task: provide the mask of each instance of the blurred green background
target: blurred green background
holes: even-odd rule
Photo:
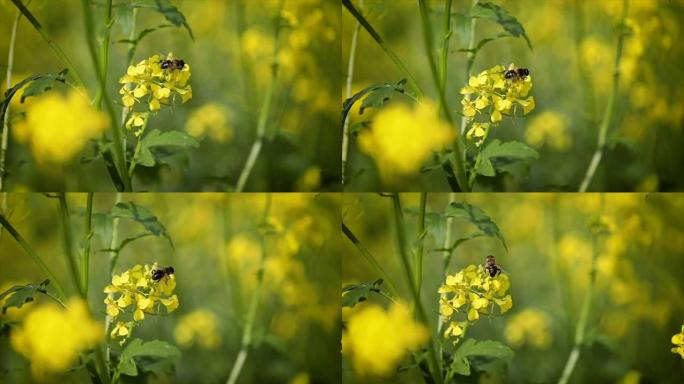
[[[225,382],[238,352],[248,306],[253,295],[261,248],[257,226],[262,222],[267,194],[123,194],[122,202],[131,201],[150,210],[164,225],[175,246],[162,237],[145,237],[124,247],[114,272],[118,274],[138,264],[172,265],[175,270],[180,307],[168,316],[149,316],[134,331],[134,336],[146,341],[160,339],[179,347],[182,353],[170,375],[158,377],[122,377],[123,382]],[[275,233],[266,236],[264,286],[254,328],[252,346],[238,383],[337,383],[340,376],[339,277],[339,194],[273,194],[268,222]],[[9,194],[10,221],[54,272],[69,294],[77,295],[70,285],[68,264],[63,253],[58,201],[42,194]],[[104,323],[105,311],[103,288],[112,281],[108,273],[109,254],[100,250],[108,248],[112,229],[111,219],[106,214],[114,204],[116,195],[95,193],[89,299],[89,303],[97,320]],[[46,277],[4,229],[0,243],[0,291],[16,284],[42,281]],[[30,372],[25,359],[12,350],[5,333],[0,339],[0,382],[30,382]],[[81,241],[86,194],[68,194],[74,238]],[[41,296],[20,309],[12,308],[2,317],[2,321],[19,321],[36,306],[49,302],[48,298]],[[119,241],[144,231],[140,223],[122,218],[119,223]],[[215,341],[205,342],[198,336],[190,346],[177,338],[178,332],[197,333]],[[52,377],[53,382],[83,382],[84,376]],[[204,327],[208,323],[198,318],[214,317],[214,327]],[[117,351],[117,343],[112,340],[112,348]]]
[[[180,0],[172,2],[185,16],[194,34],[194,42],[184,28],[164,28],[148,34],[138,46],[133,64],[156,54],[165,55],[171,52],[191,66],[193,98],[187,103],[163,111],[151,120],[150,127],[162,130],[185,130],[192,122],[205,130],[190,132],[201,141],[199,148],[178,151],[166,157],[166,165],[154,168],[138,167],[135,190],[172,191],[230,191],[235,185],[256,135],[256,121],[270,75],[273,40],[272,21],[279,3],[275,0],[237,1],[209,0]],[[338,190],[340,166],[339,151],[341,144],[337,98],[340,93],[340,71],[339,8],[334,1],[313,0],[309,1],[286,1],[282,15],[289,26],[282,29],[280,39],[279,72],[267,127],[268,138],[246,187],[250,191],[293,191]],[[66,191],[114,191],[102,160],[80,165],[80,159],[92,155],[94,148],[88,147],[66,164],[40,165],[35,162],[28,147],[10,137],[8,190]],[[33,0],[28,6],[48,33],[62,46],[88,84],[93,98],[96,83],[87,47],[80,0],[53,1]],[[28,22],[23,17],[19,23],[12,80],[13,85],[32,74],[61,71],[64,66]],[[115,1],[108,75],[108,91],[119,116],[121,108],[118,79],[126,72],[128,44],[115,42],[129,37],[122,34],[122,23],[117,4],[130,4],[129,0]],[[4,89],[10,32],[17,10],[9,0],[0,0],[0,76]],[[135,28],[137,32],[170,23],[154,9],[138,9]],[[243,54],[251,64],[244,70],[240,60]],[[243,26],[239,23],[240,7],[244,13]],[[22,112],[21,107],[13,104],[14,112]],[[94,14],[101,15],[101,7],[97,7]],[[60,93],[68,87],[57,86]],[[131,151],[134,144],[131,139],[128,144]]]
[[[475,191],[577,191],[597,145],[598,130],[611,88],[622,0],[559,0],[539,1],[495,0],[523,24],[535,50],[530,50],[522,38],[502,38],[489,43],[479,51],[472,70],[476,74],[495,65],[515,64],[530,70],[534,85],[531,94],[536,98],[536,109],[525,117],[507,119],[490,133],[491,138],[524,141],[539,151],[540,159],[531,162],[529,171],[515,177],[508,174],[494,178],[479,177]],[[629,34],[625,40],[620,68],[621,76],[613,125],[609,132],[607,150],[588,191],[679,191],[684,187],[681,171],[684,161],[680,148],[684,142],[684,96],[682,89],[684,74],[681,64],[684,54],[681,43],[684,2],[661,0],[630,0],[627,23]],[[417,1],[364,0],[364,14],[389,46],[393,49],[433,100],[436,96],[425,51]],[[355,140],[351,140],[349,177],[353,176],[346,188],[351,191],[395,190],[400,191],[448,191],[449,187],[440,169],[389,184],[383,184],[373,159],[360,151]],[[404,77],[363,28],[359,35],[353,82],[354,93],[371,84],[394,83]],[[461,113],[459,89],[464,86],[466,53],[457,51],[468,46],[468,29],[464,16],[472,1],[453,1],[453,34],[451,39],[446,96],[453,112]],[[343,8],[342,61],[347,64],[355,20],[347,10]],[[436,45],[442,42],[443,35],[443,1],[429,1]],[[475,43],[503,32],[501,26],[489,20],[479,19],[476,25]],[[372,119],[374,111],[370,110],[359,116],[357,104],[351,112],[351,124]],[[397,96],[391,102],[409,102],[408,98]],[[353,0],[354,5],[359,9],[361,1]]]
[[[680,332],[684,314],[682,269],[684,265],[684,196],[675,194],[458,194],[452,198],[457,202],[467,202],[484,210],[498,225],[509,247],[508,253],[496,238],[480,237],[467,241],[456,249],[448,273],[453,274],[471,264],[482,264],[486,255],[493,254],[510,279],[513,308],[501,316],[492,317],[484,316],[468,329],[466,338],[498,340],[513,348],[515,354],[506,372],[499,374],[474,373],[471,377],[457,376],[458,382],[487,383],[540,383],[557,382],[572,348],[578,317],[589,279],[592,254],[592,235],[590,224],[600,215],[610,232],[599,238],[596,263],[597,279],[586,332],[587,345],[583,349],[569,383],[679,383],[684,373],[684,366],[680,356],[671,352],[671,336]],[[343,205],[343,220],[386,271],[406,301],[411,302],[409,291],[395,247],[391,198],[370,194],[345,194]],[[427,231],[423,261],[422,300],[434,331],[438,317],[438,288],[444,284],[442,251],[445,233],[445,219],[442,214],[449,202],[450,193],[427,195]],[[349,240],[344,238],[342,249],[342,285],[377,280],[377,275]],[[348,358],[343,358],[343,382],[401,382],[406,383],[423,382],[416,368],[389,378],[358,377]],[[418,235],[416,224],[419,194],[400,194],[404,208],[408,244],[413,244]],[[478,228],[466,220],[455,218],[453,240],[473,232]],[[387,299],[372,294],[367,302],[387,306]],[[411,359],[405,358],[401,365],[409,365]],[[370,304],[360,303],[355,308]]]

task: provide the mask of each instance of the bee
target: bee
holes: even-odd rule
[[[530,72],[529,69],[525,68],[517,68],[511,64],[508,69],[504,71],[504,78],[508,80],[524,80],[525,77],[529,76]]]
[[[162,69],[175,70],[181,70],[184,68],[185,64],[184,60],[180,59],[167,58],[167,59],[162,60],[160,61],[161,67]]]
[[[488,255],[487,257],[486,255],[484,267],[487,272],[490,276],[490,277],[494,277],[502,273],[502,269],[496,264],[496,260],[494,256],[492,255]]]
[[[159,269],[155,269],[151,271],[152,276],[152,280],[157,281],[158,281],[167,276],[174,274],[174,268],[171,266],[166,266],[168,267],[163,267]]]

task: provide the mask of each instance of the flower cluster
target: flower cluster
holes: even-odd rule
[[[391,374],[397,365],[404,356],[407,350],[415,350],[428,339],[428,330],[422,325],[416,322],[408,308],[403,303],[393,303],[387,312],[378,305],[373,304],[367,305],[353,313],[347,321],[347,326],[342,339],[342,352],[351,358],[352,363],[356,372],[362,375],[372,375],[383,376]]]
[[[76,361],[78,356],[81,352],[97,345],[103,337],[103,326],[91,318],[86,303],[79,299],[72,299],[65,309],[52,304],[41,305],[29,312],[21,325],[16,327],[11,333],[10,341],[13,348],[29,359],[33,376],[38,381],[42,381],[47,374],[67,371]]]
[[[682,325],[681,332],[672,336],[671,341],[676,347],[671,349],[671,352],[679,354],[684,360],[684,325]]]
[[[481,315],[493,314],[495,303],[499,308],[501,314],[507,311],[512,307],[512,297],[506,293],[510,286],[508,275],[501,273],[492,278],[482,265],[470,265],[464,269],[453,275],[448,275],[445,284],[437,290],[441,294],[440,301],[440,313],[449,323],[444,333],[445,337],[459,337],[463,336],[469,323],[478,319]],[[460,321],[455,317],[461,313],[467,314],[467,318]]]
[[[441,150],[454,139],[454,131],[448,124],[440,121],[438,111],[435,105],[427,100],[423,100],[413,109],[402,104],[395,104],[384,108],[378,112],[373,122],[372,130],[363,131],[358,138],[361,149],[375,158],[380,170],[381,174],[385,179],[390,180],[397,176],[415,174],[434,151]]]
[[[522,112],[526,115],[535,108],[535,98],[528,95],[532,87],[532,77],[528,74],[520,76],[513,65],[507,69],[500,65],[498,65],[481,72],[475,76],[471,76],[467,86],[463,87],[459,92],[465,96],[461,101],[463,108],[463,115],[469,120],[474,120],[477,114],[486,112],[491,123],[497,123],[501,121],[504,115],[514,115],[517,108],[522,108]],[[469,132],[467,136],[478,136]],[[471,131],[478,128],[473,124]],[[506,76],[507,72],[511,74]]]
[[[13,132],[17,141],[29,144],[38,163],[62,163],[69,160],[87,144],[89,140],[100,135],[108,126],[106,115],[91,106],[89,100],[79,92],[73,90],[65,97],[56,92],[49,92],[33,99],[28,108],[24,119],[16,123]]]
[[[136,103],[145,102],[149,111],[158,111],[162,105],[171,105],[175,100],[176,96],[180,96],[182,103],[186,102],[192,98],[192,90],[191,85],[187,84],[191,74],[190,65],[172,57],[172,53],[165,59],[158,55],[154,55],[134,65],[129,66],[125,75],[118,80],[122,85],[120,92],[123,105],[128,108],[133,108]],[[133,126],[139,127],[143,125],[143,120],[129,119],[128,127]],[[136,117],[143,117],[141,113]]]
[[[174,311],[179,305],[178,297],[173,293],[176,283],[174,274],[167,274],[158,280],[154,280],[152,271],[160,269],[156,263],[152,265],[137,265],[121,274],[112,276],[112,284],[105,287],[103,292],[108,294],[104,301],[107,315],[113,319],[117,319],[121,314],[132,313],[133,321],[118,321],[109,337],[114,338],[118,336],[123,337],[123,342],[127,339],[136,323],[145,319],[145,314],[157,315]]]

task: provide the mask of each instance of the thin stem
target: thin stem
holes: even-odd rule
[[[106,87],[107,80],[107,72],[109,55],[110,35],[110,25],[112,21],[112,0],[106,0],[104,7],[104,22],[105,28],[99,51],[99,58],[100,72],[103,77],[103,82]],[[103,93],[107,91],[105,87],[98,87],[95,99],[95,104],[97,108],[100,108],[103,97]]]
[[[628,0],[623,0],[623,6],[617,44],[613,73],[613,85],[608,100],[602,121],[599,128],[598,145],[587,170],[585,176],[580,185],[579,192],[586,192],[602,159],[606,144],[607,134],[612,122],[619,86],[620,70],[619,70],[625,35],[625,22],[628,11]]]
[[[469,35],[468,50],[467,54],[465,74],[464,83],[467,84],[471,75],[472,69],[476,55],[473,51],[475,44],[475,37],[477,18],[470,18],[469,23]],[[460,132],[462,136],[464,134],[468,123],[468,120],[464,115],[461,119],[461,127]],[[478,2],[480,0],[473,0],[472,6],[474,7]],[[470,100],[470,95],[465,95],[466,99]]]
[[[230,373],[227,384],[235,384],[245,363],[252,341],[252,334],[256,317],[256,312],[259,304],[263,282],[264,268],[266,256],[266,247],[265,234],[262,233],[260,237],[261,247],[261,252],[259,266],[257,273],[257,281],[255,289],[249,305],[247,316],[245,322],[245,328],[242,336],[241,347]],[[271,206],[271,195],[267,193],[267,203],[265,208],[263,221],[266,222]]]
[[[346,86],[346,98],[349,99],[352,95],[352,87],[355,59],[359,32],[361,25],[357,19],[352,37],[347,69]],[[344,186],[347,165],[348,149],[350,136],[349,127],[350,124],[349,115],[347,114],[344,121],[343,128],[343,132],[341,170],[341,182]],[[364,1],[360,0],[360,9],[363,10],[364,5]]]
[[[425,221],[427,201],[427,192],[422,192],[420,195],[417,235],[417,243],[413,263],[414,281],[416,286],[416,290],[420,293],[422,286],[422,267],[424,243],[424,239],[426,234]]]
[[[278,41],[280,33],[280,17],[284,4],[284,0],[280,0],[277,13],[274,17],[274,42],[271,67],[271,76],[259,114],[255,141],[252,146],[245,164],[238,179],[235,190],[237,192],[242,192],[251,173],[262,148],[266,133],[266,124],[268,120],[278,69],[277,57],[279,48]]]
[[[451,28],[451,16],[452,0],[446,0],[444,7],[444,34],[442,44],[442,48],[440,54],[440,75],[441,85],[442,89],[446,89],[447,78],[448,68],[448,64],[449,42],[453,32]]]
[[[0,223],[17,242],[28,256],[29,255],[50,280],[51,285],[54,287],[58,295],[63,301],[66,300],[65,292],[56,277],[42,259],[31,247],[28,243],[12,225],[3,214],[0,214]]]
[[[118,259],[119,251],[114,250],[117,248],[119,236],[119,224],[120,218],[115,216],[112,220],[112,229],[109,247],[110,250],[109,255],[110,262],[109,263],[108,276],[112,276]],[[113,320],[111,316],[107,315],[105,319],[105,338],[109,337],[109,329]],[[108,342],[105,348],[105,355],[106,367],[109,367],[109,363],[111,359],[111,348]],[[122,201],[122,193],[116,193],[115,201],[115,205]],[[108,293],[108,298],[113,299],[113,293]],[[109,378],[109,373],[107,375]]]
[[[420,296],[420,292],[416,290],[416,286],[413,280],[413,274],[410,261],[406,251],[406,241],[404,231],[403,216],[400,198],[397,193],[392,193],[392,198],[394,214],[394,224],[396,235],[396,246],[398,254],[405,273],[405,277],[409,285],[412,296],[417,317],[429,330],[429,322]],[[442,371],[437,356],[434,339],[434,335],[430,332],[431,336],[428,345],[428,364],[433,381],[439,384],[443,383]]]
[[[79,267],[73,252],[73,242],[69,211],[65,193],[61,192],[57,194],[60,207],[60,220],[62,229],[64,253],[65,253],[69,266],[74,285],[76,286],[81,297],[85,298],[85,294],[80,278]]]
[[[445,220],[445,235],[443,245],[442,247],[444,250],[442,255],[444,260],[442,273],[445,278],[448,274],[448,269],[453,253],[453,249],[449,248],[453,245],[454,228],[455,218],[452,216],[447,216]],[[442,330],[444,323],[444,318],[438,313],[438,319],[437,334],[442,335]],[[450,205],[456,201],[457,194],[453,192],[449,194],[449,200],[448,205]],[[440,357],[441,355],[441,345],[440,347]]]
[[[378,275],[382,278],[387,287],[390,294],[395,297],[398,297],[398,293],[396,287],[392,282],[389,276],[378,262],[377,260],[363,245],[351,230],[345,223],[342,223],[342,230],[345,235],[352,243],[366,260],[373,268]]]
[[[128,171],[129,178],[132,180],[137,163],[137,159],[139,155],[140,151],[142,147],[142,136],[147,127],[149,119],[149,116],[144,119],[144,123],[139,132],[140,132],[136,145],[133,156],[131,159],[130,165]]]
[[[14,4],[24,15],[34,28],[41,36],[43,39],[59,58],[67,67],[70,73],[73,77],[79,87],[84,90],[88,90],[78,72],[69,58],[62,49],[57,42],[54,41],[46,32],[38,21],[20,0],[11,0]]]
[[[366,31],[370,34],[373,39],[393,62],[406,78],[409,84],[416,94],[419,99],[425,94],[424,93],[418,84],[414,76],[410,73],[405,65],[388,45],[384,41],[377,32],[362,14],[359,10],[356,9],[350,0],[342,0],[342,2],[345,7],[357,20]]]
[[[557,384],[566,384],[568,381],[575,367],[580,355],[581,349],[584,343],[585,333],[592,301],[596,277],[596,261],[598,252],[597,245],[597,239],[594,235],[593,244],[592,257],[589,284],[586,291],[576,329],[573,348],[569,356],[560,378]]]
[[[95,34],[94,28],[92,11],[88,0],[82,0],[82,5],[84,16],[84,21],[86,32],[86,38],[93,67],[94,67],[99,88],[103,91],[100,94],[104,102],[105,108],[110,120],[110,126],[117,169],[123,183],[124,191],[131,191],[131,183],[126,170],[125,155],[123,145],[123,135],[114,110],[112,102],[106,90],[106,74],[102,72],[102,67],[97,55],[94,38]]]
[[[86,299],[88,295],[89,277],[90,253],[91,247],[90,240],[92,236],[92,218],[93,196],[94,196],[93,192],[88,192],[86,198],[86,206],[84,232],[84,248],[81,254],[80,271],[80,278],[83,292]]]
[[[6,160],[8,148],[9,128],[10,104],[6,108],[3,123],[2,141],[0,149],[0,192],[3,192],[2,197],[2,214],[6,213],[7,209],[7,196],[4,183],[6,175]],[[18,10],[13,23],[10,38],[8,53],[6,77],[6,85],[5,89],[8,90],[11,88],[11,81],[13,69],[15,44],[16,40],[18,26],[22,13]]]

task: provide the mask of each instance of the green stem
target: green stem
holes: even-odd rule
[[[258,308],[263,284],[264,270],[266,255],[266,247],[265,234],[261,233],[260,239],[261,245],[261,252],[258,270],[256,287],[250,302],[247,315],[245,322],[245,326],[241,342],[241,347],[230,373],[227,384],[235,384],[245,363],[252,341],[252,334],[256,317],[256,312]],[[267,203],[264,212],[263,222],[265,223],[268,217],[271,205],[271,195],[267,193]]]
[[[99,51],[100,56],[99,57],[100,72],[103,77],[103,82],[106,87],[107,80],[107,74],[109,54],[110,36],[110,25],[112,21],[112,0],[106,0],[104,7],[104,21],[105,29]],[[104,93],[106,92],[106,88],[102,87],[98,87],[95,99],[95,104],[98,109],[100,108]]]
[[[85,91],[87,88],[81,77],[71,61],[59,45],[59,44],[50,37],[39,22],[22,2],[21,0],[11,0],[14,4],[22,13],[41,36],[43,39],[59,58],[67,67],[70,73],[73,77],[79,87]]]
[[[342,226],[342,230],[345,235],[352,243],[366,260],[373,268],[375,272],[381,277],[386,285],[390,294],[394,297],[398,297],[398,292],[395,286],[389,276],[378,262],[377,260],[363,245],[351,230],[343,221]]]
[[[424,239],[426,234],[425,221],[427,201],[427,192],[422,192],[420,196],[417,238],[417,244],[413,262],[414,281],[418,292],[421,292],[422,284],[422,268],[424,244]]]
[[[413,274],[410,261],[406,251],[406,241],[404,231],[403,216],[400,198],[397,193],[392,193],[392,198],[394,213],[394,224],[396,235],[396,246],[405,275],[405,277],[410,287],[416,313],[419,320],[430,330],[429,323],[420,295],[420,292],[416,290],[416,286],[413,280]],[[438,384],[443,384],[442,371],[437,356],[434,338],[434,334],[430,332],[431,336],[428,345],[428,363],[433,381]]]
[[[615,58],[613,73],[613,85],[608,100],[602,121],[599,128],[598,145],[587,170],[585,176],[580,185],[579,192],[586,192],[602,159],[606,144],[607,134],[612,122],[619,85],[620,71],[619,71],[625,35],[625,22],[628,12],[628,0],[623,0],[623,5]]]
[[[452,0],[446,0],[444,7],[444,34],[442,44],[442,48],[440,54],[440,75],[441,85],[442,89],[446,89],[448,68],[448,64],[449,42],[453,32],[451,28],[451,16]]]
[[[92,220],[93,192],[88,192],[86,199],[86,207],[84,231],[84,248],[81,255],[80,272],[82,290],[86,299],[88,295],[89,279],[90,252],[91,248],[90,240],[92,236]]]
[[[74,285],[78,288],[79,293],[82,298],[86,297],[80,278],[79,267],[73,252],[73,242],[69,210],[64,191],[57,194],[60,206],[60,220],[62,228],[63,240],[63,246],[65,254],[66,255]]]
[[[120,218],[116,217],[112,219],[112,229],[109,247],[110,250],[109,255],[109,267],[107,276],[111,276],[113,275],[117,260],[120,252],[114,250],[117,248],[119,236],[119,224]],[[109,343],[106,343],[105,350],[105,360],[106,362],[105,367],[109,368],[111,357],[111,349]],[[107,315],[105,319],[105,339],[109,338],[109,329],[113,320],[111,316]],[[122,193],[116,193],[114,206],[122,201]],[[113,298],[113,293],[108,293],[108,298]],[[115,382],[119,379],[116,375],[112,381]],[[109,377],[109,372],[107,372],[107,377]]]
[[[7,171],[6,170],[6,160],[8,148],[10,108],[9,104],[6,108],[3,120],[2,142],[0,149],[0,192],[2,192],[2,214],[6,213],[7,209],[7,196],[4,183]],[[22,13],[18,10],[13,23],[10,38],[8,52],[6,78],[6,88],[8,91],[11,87],[11,81],[13,69],[15,44],[16,40],[18,26]]]
[[[352,91],[354,67],[359,33],[361,26],[357,19],[352,37],[347,68],[346,85],[346,98],[349,99],[352,95]],[[346,180],[345,179],[347,165],[348,151],[350,136],[349,126],[350,122],[349,115],[347,114],[344,121],[343,128],[342,148],[341,171],[341,182],[343,186]],[[360,9],[363,10],[364,4],[363,0],[360,0]]]
[[[263,143],[266,137],[266,124],[268,120],[271,105],[277,76],[278,66],[277,58],[279,45],[278,40],[280,33],[280,17],[284,4],[284,0],[280,0],[277,13],[274,17],[274,44],[272,56],[271,71],[271,75],[260,111],[257,125],[256,138],[252,146],[245,164],[238,179],[235,190],[237,192],[242,192],[251,173],[263,146]]]
[[[454,250],[452,249],[453,243],[454,228],[455,218],[452,216],[447,216],[445,220],[445,235],[442,248],[444,249],[442,256],[443,256],[443,261],[442,274],[445,279],[449,275],[448,270]],[[443,317],[438,313],[438,323],[437,330],[438,338],[442,334],[442,330],[444,323]],[[450,205],[456,201],[457,194],[453,192],[449,194],[449,200],[448,205]],[[440,357],[442,350],[440,345]]]
[[[129,178],[132,180],[137,163],[137,159],[140,151],[142,147],[142,137],[147,127],[149,119],[149,115],[144,119],[144,123],[140,130],[140,134],[137,141],[133,156],[131,159],[130,165],[128,171]]]
[[[469,35],[468,50],[466,58],[466,63],[465,76],[464,83],[467,85],[472,72],[472,69],[476,55],[473,51],[475,44],[475,37],[477,18],[470,18],[469,23]],[[461,119],[461,127],[460,132],[462,136],[465,132],[468,122],[468,120],[464,115]],[[474,7],[478,2],[480,0],[473,0],[472,6]],[[468,100],[470,99],[470,95],[464,95]]]
[[[598,252],[597,245],[597,239],[594,235],[593,244],[592,257],[589,284],[586,291],[576,329],[573,348],[569,356],[560,378],[557,384],[567,384],[579,358],[581,350],[583,346],[593,295],[596,277],[596,261]]]
[[[65,292],[57,279],[47,265],[42,259],[31,247],[23,237],[12,225],[3,214],[0,214],[0,223],[5,230],[15,239],[27,255],[29,255],[42,271],[46,274],[59,297],[64,301],[66,300]]]
[[[105,105],[105,109],[110,119],[110,126],[117,170],[121,178],[123,185],[125,191],[131,191],[131,183],[126,170],[125,155],[123,145],[123,135],[114,110],[112,102],[106,90],[106,74],[102,72],[102,68],[97,55],[95,44],[95,35],[92,12],[88,0],[82,0],[82,7],[84,15],[84,21],[86,32],[86,38],[93,67],[94,67],[99,86],[102,91],[101,95]]]
[[[385,42],[363,15],[354,6],[350,0],[342,0],[342,2],[345,7],[356,19],[361,25],[370,35],[373,39],[393,62],[406,78],[409,84],[416,94],[419,99],[425,94],[424,93],[418,84],[415,78],[409,71],[405,65],[394,52]]]

